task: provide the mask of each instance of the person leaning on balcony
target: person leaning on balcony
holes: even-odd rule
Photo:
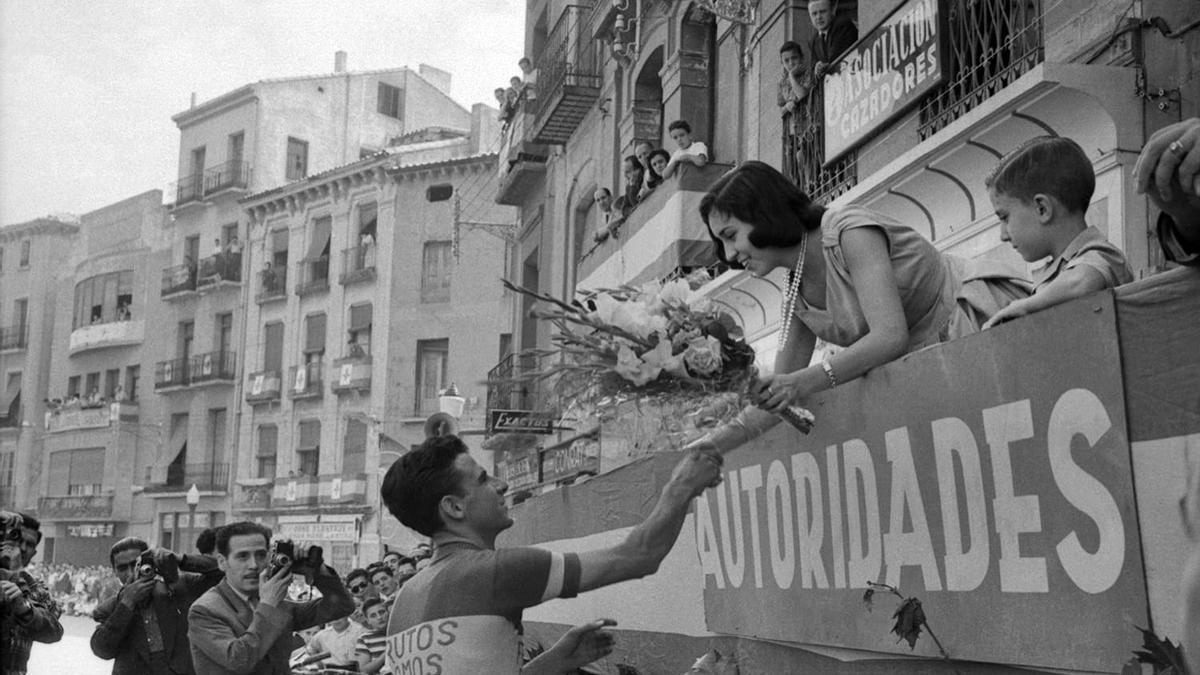
[[[691,125],[685,120],[675,120],[668,127],[670,137],[677,144],[677,149],[671,156],[662,173],[662,178],[668,178],[673,175],[678,165],[686,162],[698,167],[704,167],[710,159],[709,152],[706,144],[693,138]]]
[[[194,602],[188,614],[188,633],[194,666],[198,673],[209,674],[241,673],[288,675],[292,632],[349,616],[355,604],[335,571],[325,564],[313,573],[312,582],[322,594],[322,599],[295,603],[285,598],[292,579],[290,563],[273,574],[267,557],[271,531],[256,523],[243,521],[224,526],[218,531],[216,545],[218,562],[226,578]]]
[[[831,0],[809,0],[808,11],[814,30],[810,43],[810,50],[814,63],[813,73],[818,83],[824,75],[827,67],[858,40],[858,29],[848,17],[837,14]]]
[[[432,539],[436,549],[431,563],[402,585],[386,628],[390,646],[387,664],[394,673],[428,672],[429,659],[439,659],[444,672],[508,674],[542,672],[568,673],[612,651],[611,637],[603,633],[604,619],[577,628],[523,668],[520,662],[523,610],[556,598],[572,598],[580,593],[655,573],[675,543],[693,499],[720,480],[721,457],[708,448],[684,452],[648,516],[611,547],[582,552],[557,552],[535,547],[496,548],[496,537],[514,524],[503,497],[508,486],[478,465],[459,436],[433,436],[392,464],[386,473],[381,490],[383,503],[401,523]],[[415,637],[430,632],[443,637],[431,649]]]
[[[607,228],[609,233],[614,237],[618,235],[620,227],[628,216],[640,201],[644,185],[645,169],[634,154],[624,158],[622,167],[624,179],[624,194],[616,198],[612,205],[612,216],[609,220]]]
[[[777,104],[781,110],[781,115],[785,117],[790,124],[791,131],[795,133],[801,129],[801,119],[804,114],[804,102],[807,98],[811,87],[811,81],[805,64],[803,51],[800,44],[789,40],[780,47],[780,56],[783,70],[778,87]]]
[[[525,99],[529,101],[536,101],[537,93],[536,89],[538,74],[537,69],[533,68],[532,61],[527,57],[522,57],[517,63],[523,74],[523,91]]]
[[[790,272],[784,319],[773,375],[763,378],[752,393],[759,403],[746,409],[736,421],[715,430],[705,439],[726,452],[773,427],[785,405],[802,405],[809,395],[854,379],[908,352],[978,331],[984,322],[1004,305],[1029,294],[1029,283],[1017,268],[987,260],[966,261],[944,255],[916,231],[884,215],[852,204],[829,208],[817,204],[775,168],[758,161],[748,161],[718,179],[701,200],[699,209],[713,242],[716,256],[723,262],[763,277],[780,266]],[[809,366],[817,338],[845,348],[820,364]]]
[[[1166,259],[1182,265],[1200,266],[1200,118],[1194,117],[1166,127],[1153,134],[1142,150],[1135,168],[1135,183],[1138,192],[1147,194],[1153,204],[1161,210],[1157,223],[1158,238]],[[1200,619],[1200,607],[1196,614]]]
[[[142,553],[151,549],[144,540],[129,536],[115,543],[110,550],[110,564],[122,586],[117,595],[99,605],[92,616],[99,623],[91,638],[91,649],[98,658],[114,661],[113,675],[164,675],[193,673],[186,618],[189,607],[198,597],[221,581],[224,576],[213,559],[206,556],[181,556],[164,549],[152,549],[155,572],[147,576],[139,572]]]

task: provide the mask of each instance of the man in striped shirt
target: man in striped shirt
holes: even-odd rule
[[[605,622],[595,622],[570,631],[559,643],[521,669],[521,611],[554,598],[571,598],[578,593],[653,574],[675,543],[691,501],[719,479],[721,457],[712,450],[691,450],[680,460],[649,516],[614,547],[578,553],[560,553],[533,547],[495,549],[496,536],[513,524],[503,496],[508,486],[478,466],[458,436],[431,437],[390,466],[382,486],[383,501],[399,522],[433,539],[436,549],[431,564],[402,586],[388,624],[387,665],[395,673],[496,673],[569,672],[611,651],[611,636],[600,631]]]
[[[359,672],[371,674],[380,673],[387,675],[391,672],[385,668],[385,652],[387,639],[385,632],[388,619],[388,605],[380,598],[371,598],[364,603],[363,608],[369,630],[358,638],[355,649]]]

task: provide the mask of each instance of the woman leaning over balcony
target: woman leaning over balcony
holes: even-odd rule
[[[776,169],[759,161],[746,162],[719,179],[701,201],[700,210],[720,260],[761,277],[781,266],[789,271],[774,375],[763,378],[752,393],[759,406],[748,408],[735,422],[718,429],[705,438],[725,452],[766,431],[780,419],[775,415],[789,405],[802,404],[809,395],[862,376],[872,369],[917,349],[978,331],[987,318],[1009,302],[1028,295],[1030,288],[1021,271],[994,261],[967,261],[942,254],[918,232],[884,215],[853,204],[827,208],[815,203]],[[845,348],[819,364],[810,365],[817,338]]]

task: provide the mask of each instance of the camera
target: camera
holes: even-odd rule
[[[324,565],[322,546],[296,546],[291,539],[278,539],[272,542],[269,554],[269,561],[268,576],[274,576],[281,569],[290,563],[292,574],[301,574],[307,576],[313,574]]]
[[[136,565],[136,574],[139,579],[143,579],[160,577],[160,571],[151,550],[145,550],[139,556]]]
[[[19,569],[22,565],[21,553],[20,548],[23,536],[22,532],[23,518],[17,513],[6,511],[0,511],[0,569],[11,570]]]

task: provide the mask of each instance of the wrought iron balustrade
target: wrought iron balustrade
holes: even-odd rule
[[[204,176],[204,190],[207,194],[230,188],[238,188],[243,189],[247,188],[251,173],[249,163],[242,161],[231,161],[206,170]]]
[[[947,30],[945,59],[947,80],[927,97],[920,106],[919,139],[925,140],[1009,85],[1044,60],[1042,0],[949,0],[945,25]]]
[[[298,269],[299,277],[297,281],[295,290],[297,295],[302,296],[328,290],[329,286],[329,256],[322,256],[315,259],[303,260],[298,263]]]
[[[784,173],[814,201],[825,205],[858,183],[857,168],[857,150],[850,150],[829,165],[825,165],[824,109],[824,95],[821,86],[814,86],[807,97],[791,114],[785,115],[783,122],[783,159]]]
[[[238,251],[230,251],[217,254],[201,259],[198,273],[197,288],[202,288],[213,285],[223,281],[237,283],[241,281],[241,273],[242,253]]]
[[[219,351],[192,356],[188,369],[190,384],[197,384],[206,382],[225,381],[232,382],[235,378],[236,372],[236,356],[234,352],[226,351]]]
[[[180,491],[189,489],[194,483],[200,491],[225,491],[228,485],[229,471],[229,463],[202,463],[172,464],[168,466],[165,481],[160,483],[154,482],[152,467],[147,467],[145,476],[147,491],[154,492],[171,491],[176,490]]]
[[[286,296],[287,274],[287,267],[280,266],[260,271],[258,275],[259,283],[259,291],[256,297],[257,301],[261,302]]]
[[[192,263],[185,263],[163,269],[161,289],[161,297],[166,298],[178,294],[196,290],[196,284],[197,266]]]
[[[171,360],[158,362],[155,369],[155,390],[186,386],[189,382],[189,374],[190,358],[179,358]]]
[[[536,120],[532,131],[536,143],[564,144],[598,98],[603,78],[603,63],[597,43],[587,32],[595,8],[590,5],[570,5],[565,8],[546,39],[544,49],[536,60],[537,80],[533,96],[526,96],[521,103]]]
[[[175,198],[174,207],[178,207],[184,204],[200,199],[204,193],[204,175],[199,173],[190,175],[180,179],[171,185],[168,189],[168,194],[174,194]]]
[[[339,281],[344,285],[374,279],[376,275],[376,254],[377,248],[375,244],[369,245],[360,245],[342,250],[343,259],[342,272]]]

